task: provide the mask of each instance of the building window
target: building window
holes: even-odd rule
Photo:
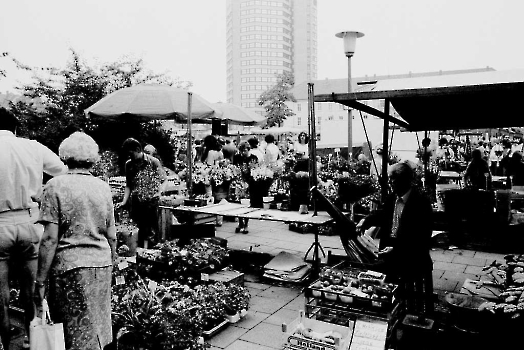
[[[301,111],[301,104],[299,103],[297,103],[297,111]]]
[[[297,125],[300,126],[301,124],[301,120],[302,118],[301,117],[297,117]]]

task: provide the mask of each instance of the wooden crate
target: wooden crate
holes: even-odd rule
[[[232,270],[223,270],[219,271],[209,275],[209,280],[213,282],[217,282],[230,283],[236,284],[242,286],[244,285],[244,273]]]

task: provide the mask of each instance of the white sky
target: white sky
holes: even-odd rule
[[[126,55],[144,59],[147,68],[157,72],[167,72],[174,77],[194,82],[192,91],[213,102],[226,100],[225,84],[225,0],[5,0],[0,7],[0,52],[6,52],[26,64],[39,67],[49,65],[63,67],[70,56],[68,48],[73,48],[91,64],[115,61]],[[352,76],[392,74],[491,67],[500,70],[524,69],[524,19],[524,0],[318,0],[318,78],[347,78],[347,60],[343,53],[342,40],[334,36],[336,32],[351,30],[364,32],[365,36],[357,40],[357,49],[352,61]],[[0,93],[10,90],[20,76],[12,69],[8,59],[0,57],[0,68],[8,69],[8,78],[0,79]]]

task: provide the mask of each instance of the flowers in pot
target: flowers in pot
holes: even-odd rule
[[[263,197],[267,196],[268,192],[273,180],[274,172],[268,167],[264,164],[258,164],[250,170],[250,175],[251,179],[249,187],[249,195],[252,207],[256,207],[263,208]]]
[[[249,306],[250,294],[248,289],[236,284],[231,284],[225,289],[224,298],[225,310],[227,314],[232,315],[238,314],[240,317],[246,314]]]

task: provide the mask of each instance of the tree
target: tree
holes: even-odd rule
[[[30,71],[34,80],[18,88],[30,101],[11,104],[11,109],[18,117],[21,122],[19,132],[20,136],[38,140],[56,152],[60,142],[74,131],[82,130],[90,134],[97,142],[102,150],[112,150],[118,152],[124,139],[128,137],[134,137],[145,143],[154,143],[160,154],[165,156],[164,162],[167,166],[175,160],[172,148],[166,146],[170,139],[170,132],[156,129],[156,124],[130,122],[106,123],[93,123],[85,117],[84,110],[108,94],[119,89],[142,83],[159,83],[188,89],[192,83],[170,78],[165,73],[157,74],[145,70],[143,61],[126,58],[116,62],[103,64],[98,68],[91,67],[82,59],[77,52],[71,49],[71,58],[65,68],[61,69],[53,67],[29,67],[12,58],[18,69]]]
[[[296,114],[287,106],[286,102],[289,101],[296,102],[296,99],[290,91],[294,84],[294,75],[290,72],[285,72],[282,74],[277,74],[277,83],[268,90],[261,94],[258,102],[260,106],[263,106],[266,112],[267,122],[266,127],[281,126],[281,123],[288,117]]]

